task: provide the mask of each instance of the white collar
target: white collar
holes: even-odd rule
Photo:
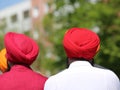
[[[92,65],[87,61],[75,61],[71,63],[69,67],[69,68],[76,67],[87,66],[92,67]]]

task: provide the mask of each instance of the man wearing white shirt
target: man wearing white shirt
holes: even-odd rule
[[[107,69],[95,67],[92,61],[94,57],[98,51],[100,47],[100,40],[97,34],[93,32],[90,30],[83,28],[71,28],[71,29],[67,31],[65,35],[63,40],[63,44],[68,60],[69,67],[61,72],[57,74],[50,77],[49,78],[46,82],[45,85],[44,90],[120,90],[120,82],[116,74],[112,71]]]

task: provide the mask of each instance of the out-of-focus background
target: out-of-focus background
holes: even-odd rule
[[[101,41],[101,47],[99,52],[95,58],[95,63],[99,64],[105,67],[106,68],[113,70],[118,76],[120,79],[120,0],[0,0],[0,48],[1,50],[4,46],[3,40],[5,33],[11,31],[16,32],[23,33],[29,36],[35,40],[38,44],[40,48],[40,52],[38,56],[36,61],[33,63],[31,67],[36,71],[41,73],[44,75],[48,76],[48,77],[57,73],[66,68],[66,58],[64,50],[63,51],[62,41],[65,31],[72,27],[77,27],[88,28],[92,30],[97,33],[100,37]]]

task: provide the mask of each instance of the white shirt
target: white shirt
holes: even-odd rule
[[[49,78],[46,82],[45,85],[44,90],[120,90],[120,82],[118,78],[115,74],[114,72],[110,71],[111,70],[97,68],[92,66],[89,62],[85,61],[76,61],[72,63],[68,69],[66,69],[63,71],[57,74],[50,77]]]

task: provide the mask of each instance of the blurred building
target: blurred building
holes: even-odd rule
[[[44,14],[45,13],[46,13],[48,9],[47,6],[46,2],[43,1],[45,0],[0,0],[0,26],[5,32],[10,31],[24,32],[29,30],[33,28],[35,22],[36,22],[42,18]]]

